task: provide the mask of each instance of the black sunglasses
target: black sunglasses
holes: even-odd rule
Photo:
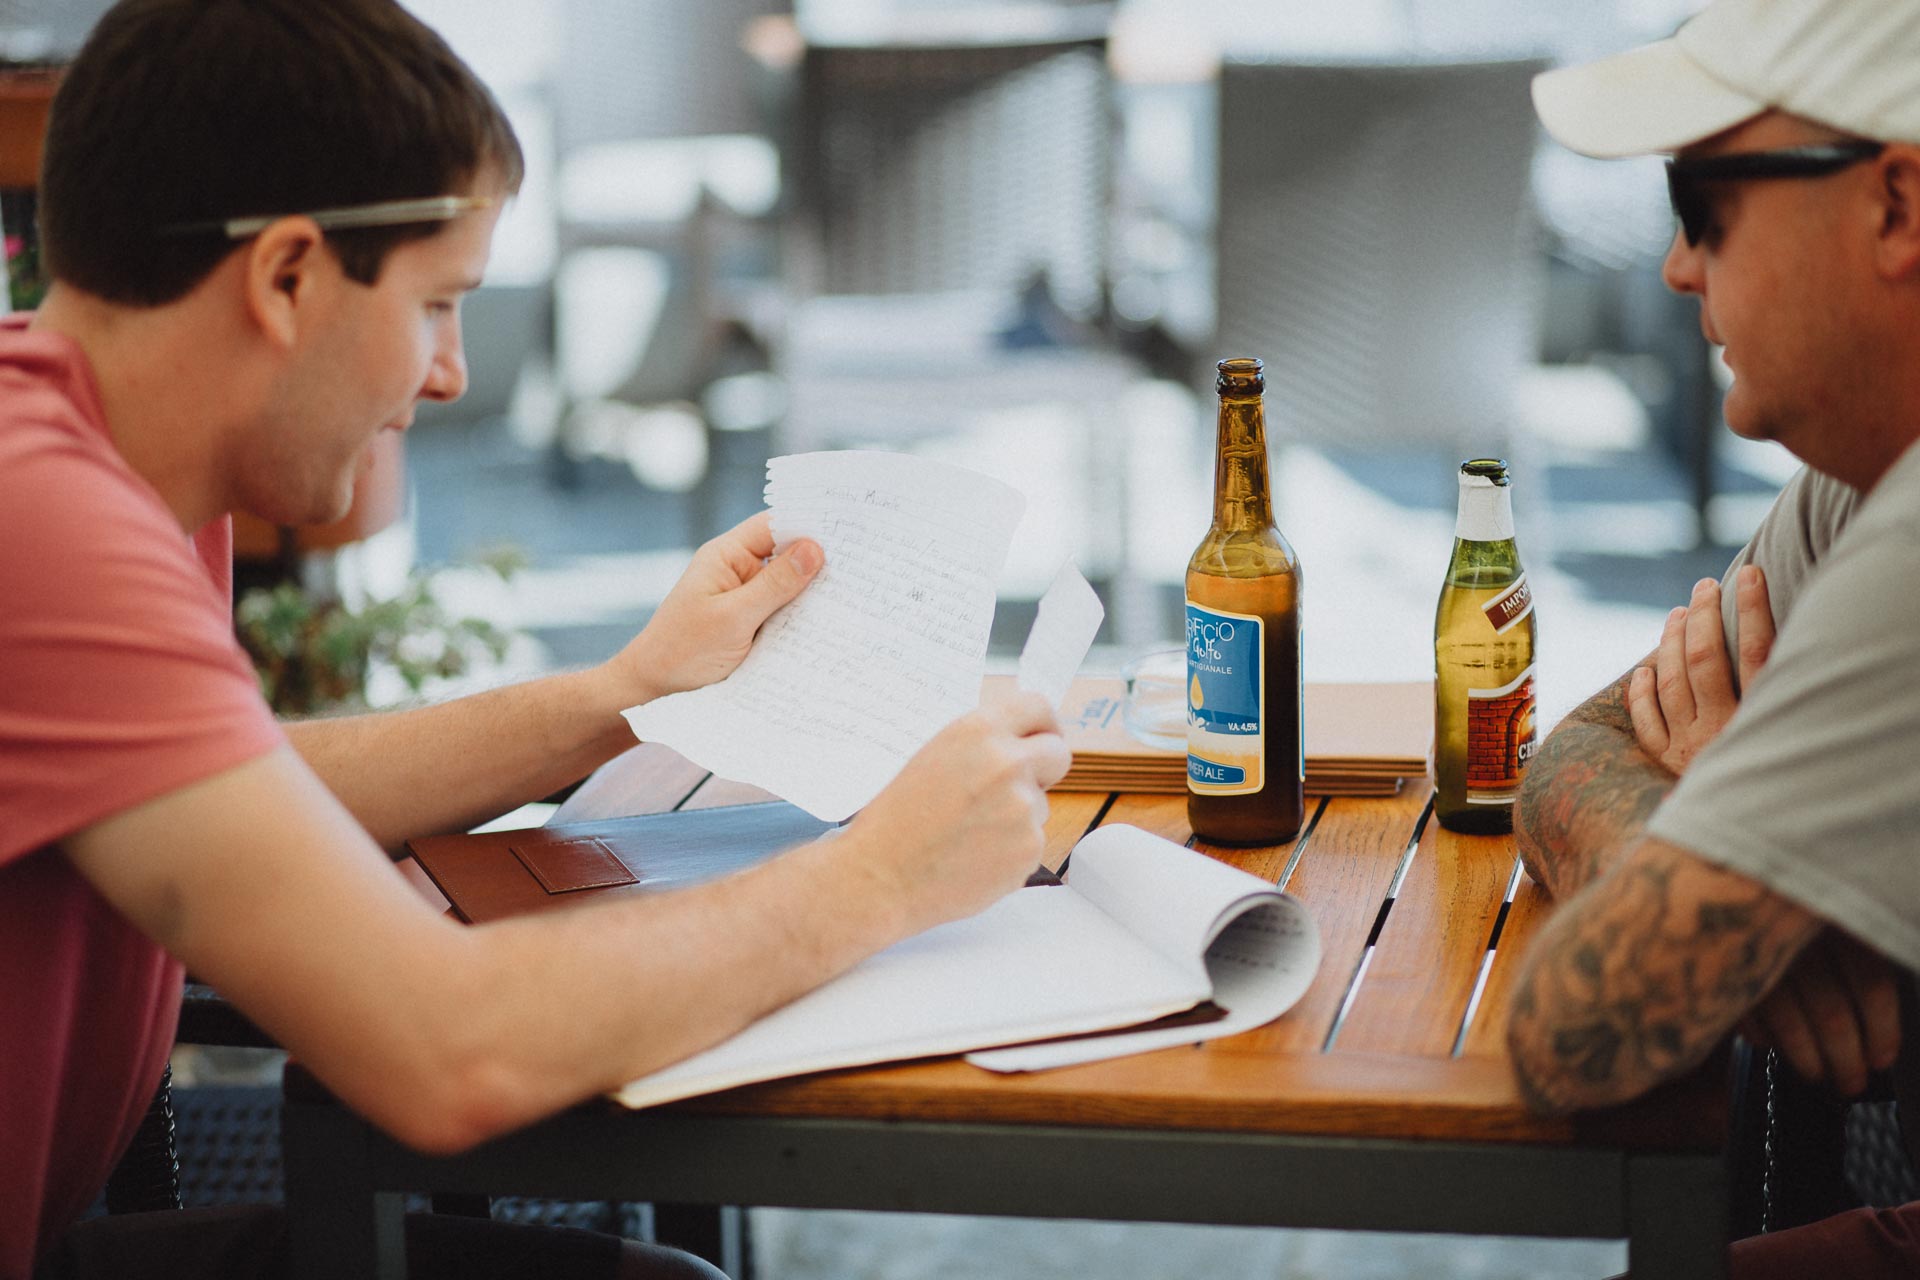
[[[1670,200],[1688,244],[1696,247],[1708,230],[1712,214],[1711,197],[1706,184],[1729,180],[1803,178],[1827,175],[1878,155],[1885,148],[1882,142],[1863,140],[1843,143],[1814,145],[1770,151],[1732,153],[1693,159],[1668,160],[1666,170]]]

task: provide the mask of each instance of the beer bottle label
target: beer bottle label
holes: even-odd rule
[[[1265,676],[1262,618],[1206,608],[1187,602],[1187,622],[1189,790],[1201,795],[1231,795],[1258,792],[1264,784],[1265,740],[1261,718]]]
[[[1465,800],[1468,805],[1509,805],[1515,800],[1525,767],[1537,749],[1535,697],[1535,667],[1530,665],[1518,678],[1497,689],[1468,688],[1468,731]]]
[[[1496,634],[1503,634],[1523,620],[1532,612],[1533,599],[1526,575],[1522,573],[1510,586],[1482,606],[1485,615]]]

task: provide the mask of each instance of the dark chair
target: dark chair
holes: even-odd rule
[[[109,1178],[104,1197],[106,1211],[113,1214],[179,1209],[187,1205],[270,1204],[282,1201],[280,1146],[281,1091],[277,1084],[174,1086],[169,1066],[130,1147]],[[633,1238],[662,1240],[707,1258],[739,1275],[744,1271],[745,1235],[740,1213],[701,1206],[651,1205],[444,1193],[410,1203],[409,1209],[537,1224],[585,1228]],[[241,1012],[204,984],[187,984],[176,1040],[179,1044],[274,1049],[276,1042]]]
[[[1912,973],[1900,975],[1902,1047],[1894,1069],[1872,1080],[1866,1097],[1850,1101],[1839,1097],[1828,1087],[1803,1080],[1775,1053],[1737,1044],[1737,1053],[1746,1059],[1744,1096],[1738,1105],[1732,1142],[1733,1234],[1743,1236],[1799,1226],[1862,1206],[1889,1207],[1920,1199],[1920,1057],[1920,1004]]]
[[[126,1154],[110,1176],[104,1196],[109,1213],[139,1212],[181,1208],[183,1203],[179,1114],[175,1098],[193,1095],[197,1090],[174,1091],[169,1065]],[[207,1134],[206,1151],[226,1153],[225,1166],[248,1171],[232,1199],[277,1200],[279,1195],[278,1100],[261,1100],[262,1089],[253,1089],[250,1104],[228,1096],[218,1117],[225,1125],[220,1135]],[[178,1043],[276,1049],[276,1043],[243,1014],[204,985],[189,983],[184,997],[176,1039]],[[225,1171],[214,1169],[215,1176],[232,1183]],[[263,1092],[277,1095],[277,1087]]]

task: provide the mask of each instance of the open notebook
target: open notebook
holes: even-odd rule
[[[1319,960],[1318,930],[1302,905],[1266,882],[1137,828],[1108,824],[1079,841],[1064,882],[1043,876],[972,917],[944,924],[890,947],[702,1053],[625,1086],[615,1096],[634,1108],[805,1072],[978,1050],[968,1060],[997,1071],[1039,1069],[1193,1042],[1258,1026],[1280,1015],[1304,994]],[[409,846],[461,915],[475,922],[510,914],[509,898],[537,909],[692,882],[749,864],[818,831],[818,823],[787,804],[771,804],[478,836],[433,837]],[[518,866],[522,875],[509,891],[498,887]]]

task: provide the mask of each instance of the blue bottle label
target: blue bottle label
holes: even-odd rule
[[[1265,734],[1260,720],[1265,680],[1262,618],[1206,608],[1187,602],[1186,609],[1189,790],[1200,795],[1245,794],[1260,791],[1264,782]]]

